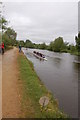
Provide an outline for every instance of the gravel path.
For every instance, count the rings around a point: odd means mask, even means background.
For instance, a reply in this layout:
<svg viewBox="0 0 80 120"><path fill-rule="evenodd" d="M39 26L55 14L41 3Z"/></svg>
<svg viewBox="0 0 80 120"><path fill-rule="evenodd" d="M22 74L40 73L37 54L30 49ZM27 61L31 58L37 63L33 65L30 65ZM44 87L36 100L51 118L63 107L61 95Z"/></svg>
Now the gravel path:
<svg viewBox="0 0 80 120"><path fill-rule="evenodd" d="M13 48L15 49L10 50L4 53L6 54L3 55L2 62L3 60L2 65L2 117L5 118L19 118L20 112L20 103L19 94L18 79L18 71L17 60L18 52L17 48Z"/></svg>
<svg viewBox="0 0 80 120"><path fill-rule="evenodd" d="M0 120L2 117L2 57L0 53Z"/></svg>

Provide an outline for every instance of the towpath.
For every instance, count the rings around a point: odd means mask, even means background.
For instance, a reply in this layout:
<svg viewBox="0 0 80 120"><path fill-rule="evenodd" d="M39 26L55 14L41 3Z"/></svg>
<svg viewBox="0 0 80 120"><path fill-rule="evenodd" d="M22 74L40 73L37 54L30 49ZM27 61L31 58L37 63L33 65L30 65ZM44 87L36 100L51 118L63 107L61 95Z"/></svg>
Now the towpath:
<svg viewBox="0 0 80 120"><path fill-rule="evenodd" d="M0 120L2 117L2 57L0 53Z"/></svg>
<svg viewBox="0 0 80 120"><path fill-rule="evenodd" d="M18 52L17 48L15 48L6 52L5 53L3 56L2 61L2 117L5 118L19 118L20 112L21 112L20 109L20 102L19 95L18 76L18 71L17 60Z"/></svg>

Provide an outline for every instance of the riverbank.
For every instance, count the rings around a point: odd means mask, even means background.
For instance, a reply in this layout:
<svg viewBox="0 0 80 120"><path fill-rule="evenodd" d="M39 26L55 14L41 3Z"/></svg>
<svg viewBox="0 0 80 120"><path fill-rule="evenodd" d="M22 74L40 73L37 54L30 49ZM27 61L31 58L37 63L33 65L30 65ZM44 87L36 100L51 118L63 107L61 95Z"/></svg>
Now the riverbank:
<svg viewBox="0 0 80 120"><path fill-rule="evenodd" d="M59 104L58 105L58 100L53 97L53 96L46 88L40 80L37 75L35 71L34 70L33 65L23 54L22 52L20 55L19 53L18 59L19 75L19 81L21 84L21 94L22 92L21 97L21 106L22 112L21 116L29 118L66 118L67 116L59 110L58 106ZM44 96L47 96L49 99L49 103L46 107L42 108L42 107L39 103L40 98Z"/></svg>
<svg viewBox="0 0 80 120"><path fill-rule="evenodd" d="M80 56L80 52L76 51L64 50L66 51L57 52L60 53L68 53L72 55ZM50 49L49 51L51 51ZM53 50L52 52L54 52ZM55 53L57 53L56 51ZM46 48L46 50L47 50L47 49Z"/></svg>

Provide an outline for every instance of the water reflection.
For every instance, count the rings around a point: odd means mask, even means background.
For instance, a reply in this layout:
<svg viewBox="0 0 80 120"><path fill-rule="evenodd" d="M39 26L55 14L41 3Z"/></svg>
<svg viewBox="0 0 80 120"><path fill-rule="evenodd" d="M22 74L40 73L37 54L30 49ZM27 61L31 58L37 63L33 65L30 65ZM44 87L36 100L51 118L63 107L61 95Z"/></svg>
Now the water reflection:
<svg viewBox="0 0 80 120"><path fill-rule="evenodd" d="M62 59L61 58L57 58L57 57L53 59L54 65L58 68L60 68L61 63Z"/></svg>

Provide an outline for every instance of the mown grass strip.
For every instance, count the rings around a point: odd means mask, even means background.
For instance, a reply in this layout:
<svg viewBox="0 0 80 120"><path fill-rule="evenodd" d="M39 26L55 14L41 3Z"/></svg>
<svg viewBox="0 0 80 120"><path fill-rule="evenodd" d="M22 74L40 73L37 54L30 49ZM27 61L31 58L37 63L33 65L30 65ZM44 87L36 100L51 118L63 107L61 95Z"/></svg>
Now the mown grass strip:
<svg viewBox="0 0 80 120"><path fill-rule="evenodd" d="M19 66L20 78L22 82L22 103L21 101L22 108L22 112L24 115L24 117L37 118L66 118L67 116L58 109L58 102L53 96L46 88L43 84L39 79L35 71L34 70L33 65L23 54L19 54L18 59ZM42 111L42 106L40 106L39 101L39 100L42 96L46 96L49 97L49 103Z"/></svg>

